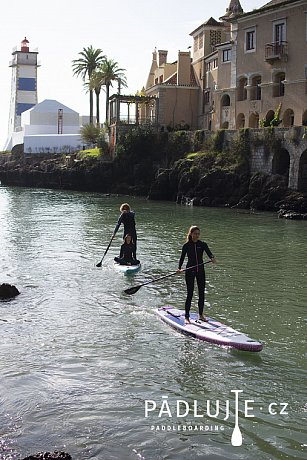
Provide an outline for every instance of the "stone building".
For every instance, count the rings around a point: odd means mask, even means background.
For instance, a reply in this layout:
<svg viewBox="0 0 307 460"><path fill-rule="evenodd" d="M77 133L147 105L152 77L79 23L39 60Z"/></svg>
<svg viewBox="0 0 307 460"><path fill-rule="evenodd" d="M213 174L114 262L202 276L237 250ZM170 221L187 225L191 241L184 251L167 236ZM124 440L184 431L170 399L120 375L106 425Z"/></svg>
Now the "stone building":
<svg viewBox="0 0 307 460"><path fill-rule="evenodd" d="M230 29L229 41L221 42L212 54L204 57L206 68L205 116L203 128L219 129L257 128L261 125L269 125L279 109L280 127L307 126L307 7L306 0L273 0L258 9L244 14L239 1L232 2L225 15L221 19Z"/></svg>
<svg viewBox="0 0 307 460"><path fill-rule="evenodd" d="M192 59L188 52L179 52L177 62L167 62L167 50L154 51L150 70L144 94L159 98L159 110L157 118L160 127L166 128L186 125L192 128L215 130L220 129L257 128L261 125L269 125L278 110L280 120L279 127L307 126L307 7L306 0L272 0L260 8L249 12L244 12L239 0L231 0L225 14L218 20L211 17L190 33L193 40Z"/></svg>
<svg viewBox="0 0 307 460"><path fill-rule="evenodd" d="M189 54L179 52L178 61L171 63L167 63L167 51L154 52L150 71L146 87L146 94L155 95L158 99L156 120L160 128L174 128L185 123L191 128L215 131L221 129L234 130L242 128L254 128L252 137L255 141L251 163L252 172L277 173L285 176L289 187L301 190L307 190L307 152L306 148L307 130L307 0L272 0L255 10L248 12L244 12L239 0L231 0L225 14L218 20L211 17L190 33L193 43L191 61ZM281 149L267 157L261 142L262 133L256 133L257 128L277 125L280 132L276 134ZM184 66L180 66L183 59Z"/></svg>
<svg viewBox="0 0 307 460"><path fill-rule="evenodd" d="M190 52L179 51L177 60L171 63L167 62L167 56L168 52L164 50L154 51L153 54L151 67L145 89L146 96L154 97L159 100L159 110L157 119L160 129L174 129L184 127L187 129L197 129L198 125L198 108L200 93L200 87L195 75L195 71L192 65Z"/></svg>

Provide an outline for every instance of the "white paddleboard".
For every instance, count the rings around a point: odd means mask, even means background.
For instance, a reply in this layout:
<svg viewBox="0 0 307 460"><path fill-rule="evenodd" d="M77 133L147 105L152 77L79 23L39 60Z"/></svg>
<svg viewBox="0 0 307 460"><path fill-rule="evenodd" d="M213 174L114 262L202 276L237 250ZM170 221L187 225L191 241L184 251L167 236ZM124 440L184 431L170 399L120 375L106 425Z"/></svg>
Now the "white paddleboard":
<svg viewBox="0 0 307 460"><path fill-rule="evenodd" d="M126 274L131 274L137 272L141 267L141 263L137 265L122 265L116 262L114 262L115 269Z"/></svg>
<svg viewBox="0 0 307 460"><path fill-rule="evenodd" d="M263 347L262 343L249 337L245 334L238 331L212 318L207 317L207 321L199 321L197 313L190 313L190 324L185 324L185 311L177 309L171 306L165 306L155 310L155 313L165 322L175 329L183 333L191 336L195 338L219 345L235 348L240 350L256 352L261 351Z"/></svg>

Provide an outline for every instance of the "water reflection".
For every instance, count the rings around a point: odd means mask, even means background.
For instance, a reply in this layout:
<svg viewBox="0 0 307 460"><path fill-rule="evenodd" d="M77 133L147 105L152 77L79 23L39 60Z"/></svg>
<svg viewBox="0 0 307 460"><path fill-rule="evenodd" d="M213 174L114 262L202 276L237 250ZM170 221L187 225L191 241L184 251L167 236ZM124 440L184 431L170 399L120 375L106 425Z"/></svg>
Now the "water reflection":
<svg viewBox="0 0 307 460"><path fill-rule="evenodd" d="M66 450L79 459L136 459L139 455L151 460L162 458L176 459L217 458L258 460L264 458L304 458L306 438L305 384L307 370L304 354L306 347L306 257L306 230L303 222L288 222L276 219L270 214L251 215L230 210L182 207L168 203L151 203L134 197L128 200L135 209L139 234L139 254L143 264L143 270L132 278L113 271L113 257L118 253L121 237L114 241L101 269L95 267L109 242L123 197L107 198L97 194L12 188L2 188L0 192L0 238L1 250L0 267L3 279L17 285L22 293L10 303L0 303L1 354L0 409L1 442L0 457L11 455L17 459L40 450ZM259 354L245 353L218 347L180 335L156 318L154 309L166 303L183 309L185 293L184 277L175 276L142 288L133 296L123 295L124 289L175 271L188 227L193 223L200 225L204 238L217 256L219 265L207 268L206 309L210 315L264 342L264 350ZM230 444L233 422L233 407L222 433L157 432L151 428L159 421L144 418L144 400L149 399L160 401L164 394L173 399L226 401L234 389L243 389L243 398L254 400L255 419L246 419L240 406L240 420L243 436L243 447L234 449ZM270 414L267 409L272 402L288 402L288 416Z"/></svg>

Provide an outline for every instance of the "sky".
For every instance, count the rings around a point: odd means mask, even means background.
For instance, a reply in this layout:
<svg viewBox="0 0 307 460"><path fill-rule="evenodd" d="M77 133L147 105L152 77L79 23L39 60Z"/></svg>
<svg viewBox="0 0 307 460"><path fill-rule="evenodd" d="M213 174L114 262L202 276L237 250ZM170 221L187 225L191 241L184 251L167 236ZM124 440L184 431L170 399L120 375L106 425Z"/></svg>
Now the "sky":
<svg viewBox="0 0 307 460"><path fill-rule="evenodd" d="M55 0L48 2L39 0L15 1L14 6L7 0L2 0L1 10L0 85L1 89L0 132L0 151L4 146L7 136L12 69L8 67L13 47L20 49L20 44L25 35L29 41L30 51L38 47L40 66L38 70L38 102L48 99L55 99L84 116L89 113L88 95L83 88L82 79L74 77L72 71L72 59L78 59L78 53L85 47L92 46L101 49L108 58L117 61L120 67L126 69L128 87L124 94L134 94L145 85L149 72L154 48L168 50L168 62L177 60L178 50L185 51L192 45L192 37L188 34L212 16L217 19L223 15L229 4L229 0L192 0L191 2L174 0L157 0L150 2L135 0L110 2L105 0L92 0L88 3L83 0ZM244 11L250 11L265 4L269 0L240 0ZM101 103L101 112L104 113L104 99Z"/></svg>

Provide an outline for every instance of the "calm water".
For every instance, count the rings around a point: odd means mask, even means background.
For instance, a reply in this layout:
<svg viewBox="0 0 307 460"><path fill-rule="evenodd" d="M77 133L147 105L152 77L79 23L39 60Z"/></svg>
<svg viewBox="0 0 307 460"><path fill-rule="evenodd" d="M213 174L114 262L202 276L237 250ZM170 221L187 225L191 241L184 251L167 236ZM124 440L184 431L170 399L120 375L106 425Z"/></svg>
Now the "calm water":
<svg viewBox="0 0 307 460"><path fill-rule="evenodd" d="M22 294L12 301L0 303L0 459L18 459L39 451L63 450L70 453L74 460L245 459L307 459L306 329L307 285L306 281L307 223L278 220L273 214L251 214L231 210L182 207L169 203L155 203L129 198L129 202L137 212L139 243L138 257L144 262L142 272L129 277L114 271L112 263L121 242L119 233L100 270L94 266L103 256L117 218L119 205L128 198L109 198L96 194L1 187L0 192L0 265L1 281L16 284ZM207 313L264 342L264 350L259 354L234 351L197 341L179 334L157 319L153 309L166 304L183 307L185 291L183 275L178 275L142 288L133 297L124 296L123 289L175 271L186 231L190 224L199 224L202 234L220 263L207 268ZM235 419L234 393L230 390L243 390L239 397L239 424L243 437L242 447L232 447L231 440ZM192 408L194 399L198 405L198 413L177 418L176 403L182 399ZM221 409L216 418L209 418L205 408L208 400L213 413L218 399ZM145 399L154 401L158 408L145 418ZM162 408L162 396L168 396L169 414L165 404ZM226 411L228 399L230 403L229 418Z"/></svg>

